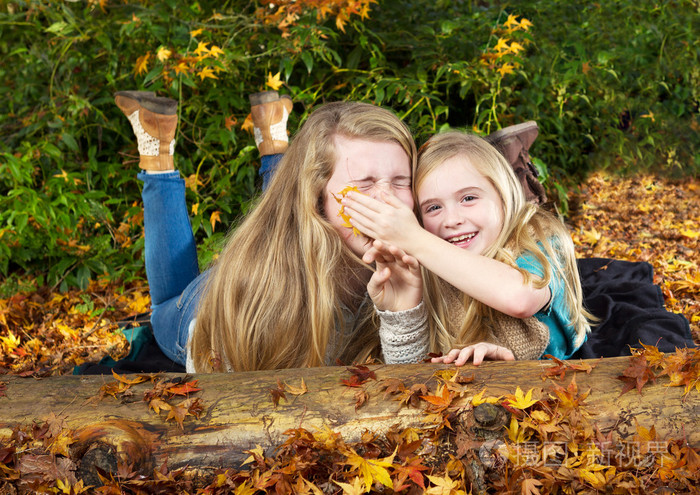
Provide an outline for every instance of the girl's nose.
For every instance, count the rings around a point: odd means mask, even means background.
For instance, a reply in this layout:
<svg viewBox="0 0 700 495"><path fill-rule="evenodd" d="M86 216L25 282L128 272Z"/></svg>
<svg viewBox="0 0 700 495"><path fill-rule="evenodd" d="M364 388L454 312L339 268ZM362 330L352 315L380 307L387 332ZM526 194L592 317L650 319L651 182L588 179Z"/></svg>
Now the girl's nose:
<svg viewBox="0 0 700 495"><path fill-rule="evenodd" d="M383 181L378 181L374 183L370 196L376 199L381 199L383 193L392 193L391 183Z"/></svg>
<svg viewBox="0 0 700 495"><path fill-rule="evenodd" d="M445 209L444 222L444 226L449 228L453 227L457 227L461 225L464 220L458 209L454 208L450 208L446 207Z"/></svg>

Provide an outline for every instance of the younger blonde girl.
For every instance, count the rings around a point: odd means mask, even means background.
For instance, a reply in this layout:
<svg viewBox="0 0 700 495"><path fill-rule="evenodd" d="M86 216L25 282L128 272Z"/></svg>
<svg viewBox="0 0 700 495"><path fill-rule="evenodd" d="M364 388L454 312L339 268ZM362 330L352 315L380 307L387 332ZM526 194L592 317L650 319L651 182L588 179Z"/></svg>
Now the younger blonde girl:
<svg viewBox="0 0 700 495"><path fill-rule="evenodd" d="M588 314L584 309L573 244L565 227L559 219L537 206L526 203L522 188L508 163L497 150L480 137L458 132L450 132L433 136L420 150L413 186L423 229L411 210L387 193L381 201L353 193L345 199L346 210L352 217L351 223L366 235L399 248L419 261L429 272L425 276L424 298L438 330L433 337L434 347L449 353L437 360L462 364L473 355L476 364L485 356L500 359L532 359L551 354L562 359L570 357L583 343L589 330Z"/></svg>

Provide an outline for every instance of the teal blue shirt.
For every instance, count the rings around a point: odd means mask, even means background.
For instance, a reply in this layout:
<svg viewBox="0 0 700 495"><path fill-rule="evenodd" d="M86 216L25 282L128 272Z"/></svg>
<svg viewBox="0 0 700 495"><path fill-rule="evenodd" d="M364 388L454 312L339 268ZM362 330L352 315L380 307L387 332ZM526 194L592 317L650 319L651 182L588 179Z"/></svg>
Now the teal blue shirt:
<svg viewBox="0 0 700 495"><path fill-rule="evenodd" d="M549 343L542 355L549 354L559 359L569 359L585 340L577 337L575 326L569 321L569 309L566 298L564 281L554 272L548 286L551 292L551 301L547 306L533 315L547 326L550 334ZM516 261L517 266L541 278L545 274L542 266L532 254L525 252Z"/></svg>

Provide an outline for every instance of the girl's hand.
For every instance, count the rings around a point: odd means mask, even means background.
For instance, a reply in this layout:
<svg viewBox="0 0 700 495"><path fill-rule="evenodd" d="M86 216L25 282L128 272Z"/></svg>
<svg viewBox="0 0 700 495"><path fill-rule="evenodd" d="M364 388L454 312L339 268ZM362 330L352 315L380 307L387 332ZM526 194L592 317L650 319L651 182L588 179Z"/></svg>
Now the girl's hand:
<svg viewBox="0 0 700 495"><path fill-rule="evenodd" d="M474 366L479 366L484 359L495 360L511 361L515 360L514 354L507 348L490 343L482 342L459 349L453 349L446 355L430 359L432 363L443 363L448 364L453 362L457 366L462 366L472 357Z"/></svg>
<svg viewBox="0 0 700 495"><path fill-rule="evenodd" d="M376 269L367 286L368 293L375 305L379 310L396 312L411 309L417 306L422 300L422 279L419 264L416 259L397 248L375 240L372 246L363 256L363 261L369 264L376 263Z"/></svg>
<svg viewBox="0 0 700 495"><path fill-rule="evenodd" d="M380 201L369 196L350 192L343 198L342 203L345 207L345 211L350 217L350 223L368 237L378 240L405 250L407 244L415 235L416 231L423 231L412 210L404 203L391 193L382 192Z"/></svg>

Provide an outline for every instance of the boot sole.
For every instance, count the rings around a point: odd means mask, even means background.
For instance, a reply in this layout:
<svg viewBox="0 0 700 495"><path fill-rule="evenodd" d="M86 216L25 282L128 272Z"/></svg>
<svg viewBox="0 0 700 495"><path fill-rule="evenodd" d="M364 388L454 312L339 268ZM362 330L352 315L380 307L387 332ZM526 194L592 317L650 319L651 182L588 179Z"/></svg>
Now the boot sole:
<svg viewBox="0 0 700 495"><path fill-rule="evenodd" d="M487 140L491 143L497 142L512 136L516 135L533 130L538 130L538 124L534 121L528 121L523 123L507 127L499 130L487 136Z"/></svg>
<svg viewBox="0 0 700 495"><path fill-rule="evenodd" d="M119 91L114 94L115 98L118 96L131 99L139 103L140 106L156 114L165 115L175 115L177 112L177 101L170 98L156 96L154 92L140 91Z"/></svg>

